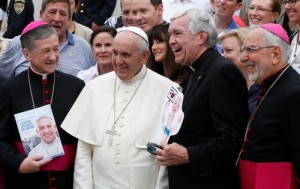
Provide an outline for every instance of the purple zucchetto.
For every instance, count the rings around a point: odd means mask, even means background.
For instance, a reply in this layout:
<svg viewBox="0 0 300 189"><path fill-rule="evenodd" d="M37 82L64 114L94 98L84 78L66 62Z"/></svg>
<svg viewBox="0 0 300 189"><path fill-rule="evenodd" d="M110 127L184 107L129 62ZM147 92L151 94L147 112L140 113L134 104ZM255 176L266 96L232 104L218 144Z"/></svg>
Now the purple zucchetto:
<svg viewBox="0 0 300 189"><path fill-rule="evenodd" d="M268 23L269 24L265 24L259 25L260 27L265 29L277 36L283 40L288 44L290 44L289 39L289 37L286 31L285 30L280 24Z"/></svg>
<svg viewBox="0 0 300 189"><path fill-rule="evenodd" d="M23 30L21 34L21 37L25 34L33 29L34 29L43 25L49 25L48 23L41 21L34 21L30 23L29 23Z"/></svg>

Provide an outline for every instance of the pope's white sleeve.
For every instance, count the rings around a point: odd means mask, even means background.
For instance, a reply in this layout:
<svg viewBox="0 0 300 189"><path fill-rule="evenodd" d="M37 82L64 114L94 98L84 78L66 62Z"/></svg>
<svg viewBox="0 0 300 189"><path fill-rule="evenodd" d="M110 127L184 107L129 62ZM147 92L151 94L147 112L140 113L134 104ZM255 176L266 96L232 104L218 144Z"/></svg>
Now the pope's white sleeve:
<svg viewBox="0 0 300 189"><path fill-rule="evenodd" d="M160 167L158 176L155 189L169 189L168 174L167 167L162 165Z"/></svg>
<svg viewBox="0 0 300 189"><path fill-rule="evenodd" d="M90 144L83 142L85 141L78 140L78 144L77 149L75 161L74 178L74 180L73 185L74 189L93 189L93 181L92 160L93 152L92 147Z"/></svg>

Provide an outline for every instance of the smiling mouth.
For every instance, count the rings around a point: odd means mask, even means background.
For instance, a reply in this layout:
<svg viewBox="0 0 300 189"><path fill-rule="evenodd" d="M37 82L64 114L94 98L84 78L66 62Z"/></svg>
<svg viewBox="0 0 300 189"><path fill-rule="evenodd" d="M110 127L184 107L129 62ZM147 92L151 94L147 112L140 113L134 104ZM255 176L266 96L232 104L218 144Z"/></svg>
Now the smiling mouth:
<svg viewBox="0 0 300 189"><path fill-rule="evenodd" d="M251 63L245 63L246 67L249 69L255 68L255 64Z"/></svg>
<svg viewBox="0 0 300 189"><path fill-rule="evenodd" d="M176 53L182 50L180 49L182 48L174 48L172 49L174 53Z"/></svg>

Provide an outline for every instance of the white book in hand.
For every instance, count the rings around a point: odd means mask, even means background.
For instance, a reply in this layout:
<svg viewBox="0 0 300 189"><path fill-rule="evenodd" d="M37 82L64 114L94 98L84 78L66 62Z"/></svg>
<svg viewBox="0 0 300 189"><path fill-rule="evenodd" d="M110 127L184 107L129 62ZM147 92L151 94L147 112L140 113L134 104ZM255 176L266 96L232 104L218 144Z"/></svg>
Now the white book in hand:
<svg viewBox="0 0 300 189"><path fill-rule="evenodd" d="M62 145L57 128L52 111L50 105L46 105L41 107L19 113L15 114L15 118L20 136L24 149L25 153L29 156L36 155L43 155L43 159L52 158L59 156L64 155L64 151Z"/></svg>

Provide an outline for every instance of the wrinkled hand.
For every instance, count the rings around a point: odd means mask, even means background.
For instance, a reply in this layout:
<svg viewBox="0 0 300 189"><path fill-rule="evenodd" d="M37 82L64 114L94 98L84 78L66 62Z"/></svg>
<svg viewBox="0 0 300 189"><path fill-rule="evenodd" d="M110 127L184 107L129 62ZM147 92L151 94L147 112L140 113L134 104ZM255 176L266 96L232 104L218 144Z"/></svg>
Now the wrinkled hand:
<svg viewBox="0 0 300 189"><path fill-rule="evenodd" d="M22 173L32 173L37 172L41 169L39 168L44 165L49 163L49 162L53 160L51 158L47 159L41 159L44 157L41 155L34 155L36 156L31 156L24 159L19 168L19 172Z"/></svg>
<svg viewBox="0 0 300 189"><path fill-rule="evenodd" d="M171 166L185 164L185 163L189 163L189 159L187 149L183 146L176 143L169 144L164 144L162 143L163 150L157 148L156 153L157 151L157 160L161 162L161 165Z"/></svg>

